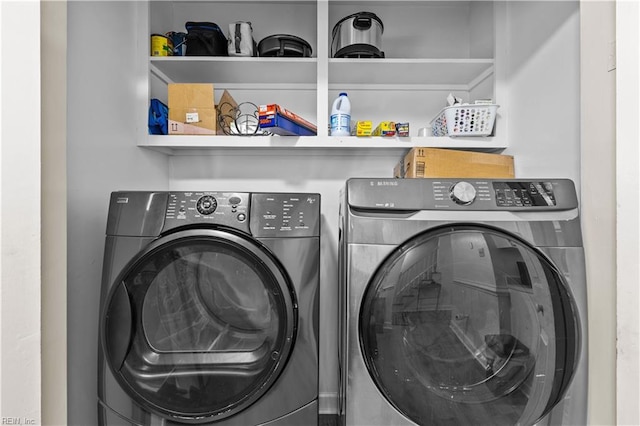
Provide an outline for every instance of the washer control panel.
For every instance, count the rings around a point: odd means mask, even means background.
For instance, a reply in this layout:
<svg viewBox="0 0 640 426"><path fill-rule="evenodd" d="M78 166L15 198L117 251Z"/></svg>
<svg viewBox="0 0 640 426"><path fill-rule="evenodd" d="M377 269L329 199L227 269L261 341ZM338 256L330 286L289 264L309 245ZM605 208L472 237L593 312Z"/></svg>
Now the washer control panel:
<svg viewBox="0 0 640 426"><path fill-rule="evenodd" d="M451 201L460 206L469 206L477 201L482 205L496 207L500 209L552 207L557 206L553 182L547 181L462 181L434 181L432 184L435 201L447 203ZM436 207L446 207L443 203Z"/></svg>
<svg viewBox="0 0 640 426"><path fill-rule="evenodd" d="M173 192L169 193L165 217L165 230L185 225L207 223L227 226L249 232L248 219L250 203L250 194L246 193L216 192L197 192Z"/></svg>
<svg viewBox="0 0 640 426"><path fill-rule="evenodd" d="M573 182L568 179L497 179L449 178L383 179L355 178L349 180L347 184L348 201L350 206L357 209L408 211L420 210L525 211L571 210L578 207L577 193Z"/></svg>
<svg viewBox="0 0 640 426"><path fill-rule="evenodd" d="M547 181L490 181L463 181L443 182L433 182L434 198L438 201L446 201L444 194L448 192L448 198L456 204L462 206L469 206L477 200L487 202L498 208L516 208L555 207L556 201L553 182Z"/></svg>
<svg viewBox="0 0 640 426"><path fill-rule="evenodd" d="M449 191L449 195L452 200L456 203L460 205L468 205L472 203L476 198L477 194L475 187L471 184L465 181L461 181L452 185Z"/></svg>
<svg viewBox="0 0 640 426"><path fill-rule="evenodd" d="M519 207L528 208L541 206L546 207L556 206L556 201L552 182L538 181L527 181L525 182L493 182L493 188L495 195L496 205L502 207Z"/></svg>

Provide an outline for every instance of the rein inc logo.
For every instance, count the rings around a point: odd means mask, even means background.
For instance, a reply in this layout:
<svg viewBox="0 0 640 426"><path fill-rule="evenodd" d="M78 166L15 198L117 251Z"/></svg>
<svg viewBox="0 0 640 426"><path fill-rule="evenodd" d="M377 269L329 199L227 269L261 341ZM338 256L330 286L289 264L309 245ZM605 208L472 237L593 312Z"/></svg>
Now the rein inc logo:
<svg viewBox="0 0 640 426"><path fill-rule="evenodd" d="M1 417L0 420L0 425L36 425L36 420L31 418L21 417Z"/></svg>

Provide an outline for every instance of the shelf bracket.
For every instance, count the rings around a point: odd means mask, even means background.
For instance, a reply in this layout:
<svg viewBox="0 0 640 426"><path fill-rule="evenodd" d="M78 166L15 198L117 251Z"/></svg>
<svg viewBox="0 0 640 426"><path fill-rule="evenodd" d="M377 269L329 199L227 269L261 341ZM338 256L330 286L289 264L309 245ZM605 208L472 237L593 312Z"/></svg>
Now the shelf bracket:
<svg viewBox="0 0 640 426"><path fill-rule="evenodd" d="M152 74L153 74L166 84L174 83L174 81L159 69L152 63L150 63L149 69Z"/></svg>
<svg viewBox="0 0 640 426"><path fill-rule="evenodd" d="M491 67L487 69L471 81L468 85L467 91L471 91L472 90L486 79L494 74L494 66L491 66Z"/></svg>

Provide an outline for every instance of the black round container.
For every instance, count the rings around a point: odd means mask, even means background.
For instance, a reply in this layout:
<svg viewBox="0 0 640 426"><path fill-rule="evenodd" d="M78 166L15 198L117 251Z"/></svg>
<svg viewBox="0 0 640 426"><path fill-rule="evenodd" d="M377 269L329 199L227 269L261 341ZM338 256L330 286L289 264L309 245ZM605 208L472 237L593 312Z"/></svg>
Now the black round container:
<svg viewBox="0 0 640 426"><path fill-rule="evenodd" d="M264 57L311 57L312 51L310 44L300 37L284 34L276 34L264 38L259 42L258 47L259 56Z"/></svg>

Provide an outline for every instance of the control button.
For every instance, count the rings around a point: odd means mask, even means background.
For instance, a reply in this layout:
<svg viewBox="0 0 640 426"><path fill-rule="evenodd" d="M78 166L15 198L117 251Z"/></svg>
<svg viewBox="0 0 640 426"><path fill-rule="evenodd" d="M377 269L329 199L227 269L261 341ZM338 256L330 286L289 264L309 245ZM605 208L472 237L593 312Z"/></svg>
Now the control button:
<svg viewBox="0 0 640 426"><path fill-rule="evenodd" d="M210 215L216 210L217 206L217 200L213 196L209 195L205 195L197 200L196 207L199 213L203 215Z"/></svg>
<svg viewBox="0 0 640 426"><path fill-rule="evenodd" d="M237 196L233 196L228 199L229 204L236 206L241 203L241 198Z"/></svg>
<svg viewBox="0 0 640 426"><path fill-rule="evenodd" d="M241 213L237 215L237 220L241 222L244 222L246 219L246 215L243 213Z"/></svg>
<svg viewBox="0 0 640 426"><path fill-rule="evenodd" d="M476 191L475 187L471 184L465 181L461 181L453 185L450 190L450 197L456 204L463 205L469 205L475 200L476 196Z"/></svg>

